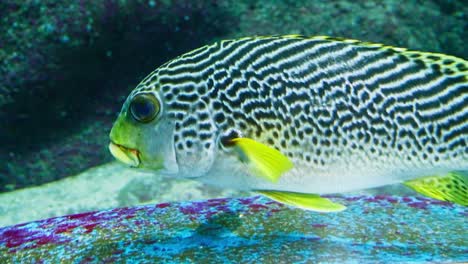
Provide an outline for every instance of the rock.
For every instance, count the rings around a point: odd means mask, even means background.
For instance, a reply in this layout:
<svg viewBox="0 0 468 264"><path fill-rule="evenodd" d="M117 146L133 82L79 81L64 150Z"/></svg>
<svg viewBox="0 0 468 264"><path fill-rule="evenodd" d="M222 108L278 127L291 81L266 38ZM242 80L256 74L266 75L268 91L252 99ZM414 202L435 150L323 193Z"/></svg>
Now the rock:
<svg viewBox="0 0 468 264"><path fill-rule="evenodd" d="M250 198L218 199L194 202L169 203L123 208L59 217L0 229L0 263L51 263L64 262L77 263L140 262L163 263L317 263L321 262L332 263L438 263L465 262L467 245L466 235L468 210L464 207L424 198L381 196L353 196L331 197L334 201L345 204L348 208L344 212L323 214L287 207L259 196Z"/></svg>

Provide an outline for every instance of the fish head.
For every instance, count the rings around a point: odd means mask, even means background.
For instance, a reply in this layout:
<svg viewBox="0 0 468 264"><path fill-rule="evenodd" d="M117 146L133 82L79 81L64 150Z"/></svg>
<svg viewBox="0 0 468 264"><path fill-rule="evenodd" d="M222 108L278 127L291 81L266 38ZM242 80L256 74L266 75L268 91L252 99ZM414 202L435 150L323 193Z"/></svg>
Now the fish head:
<svg viewBox="0 0 468 264"><path fill-rule="evenodd" d="M150 83L142 82L128 97L111 131L109 148L114 157L129 166L155 171L162 175L180 178L193 178L201 176L208 172L215 160L217 148L216 142L217 138L216 127L211 117L209 104L197 95L195 99L186 99L191 97L183 92L187 85L176 79L174 83L154 81ZM193 90L197 90L197 86Z"/></svg>
<svg viewBox="0 0 468 264"><path fill-rule="evenodd" d="M111 129L109 149L111 153L116 159L129 166L139 168L171 174L177 173L178 167L174 151L173 135L174 129L174 123L170 121L164 113L164 105L157 90L145 90L135 89L127 98L116 121Z"/></svg>

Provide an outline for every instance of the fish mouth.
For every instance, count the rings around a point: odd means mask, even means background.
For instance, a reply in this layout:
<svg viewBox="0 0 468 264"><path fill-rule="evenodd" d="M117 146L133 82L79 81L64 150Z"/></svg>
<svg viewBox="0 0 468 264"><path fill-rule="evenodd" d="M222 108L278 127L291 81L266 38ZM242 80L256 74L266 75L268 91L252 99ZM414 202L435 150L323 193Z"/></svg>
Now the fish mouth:
<svg viewBox="0 0 468 264"><path fill-rule="evenodd" d="M138 167L141 163L139 155L140 155L139 151L135 149L128 148L121 145L115 143L111 141L108 147L112 155L119 161L132 167Z"/></svg>

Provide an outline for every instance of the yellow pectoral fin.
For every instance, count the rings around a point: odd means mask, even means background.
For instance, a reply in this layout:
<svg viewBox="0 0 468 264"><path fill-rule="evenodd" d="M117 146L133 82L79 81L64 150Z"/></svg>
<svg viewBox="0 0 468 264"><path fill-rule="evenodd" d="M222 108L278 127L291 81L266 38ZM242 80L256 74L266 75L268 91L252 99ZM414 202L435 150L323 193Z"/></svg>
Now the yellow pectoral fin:
<svg viewBox="0 0 468 264"><path fill-rule="evenodd" d="M416 179L404 182L405 185L413 189L417 192L429 197L439 200L448 201L466 206L468 206L468 175L460 172L452 172L444 176L433 176L421 178Z"/></svg>
<svg viewBox="0 0 468 264"><path fill-rule="evenodd" d="M263 177L272 182L277 182L282 174L293 168L293 163L289 159L276 149L267 146L254 140L246 138L236 138L231 140L231 143L233 143L241 153L241 154L247 161L251 169L253 174Z"/></svg>
<svg viewBox="0 0 468 264"><path fill-rule="evenodd" d="M278 202L296 207L307 210L315 211L320 212L338 212L347 208L343 205L333 202L327 198L323 198L318 195L314 194L301 193L289 192L270 190L257 190L255 191L269 198Z"/></svg>

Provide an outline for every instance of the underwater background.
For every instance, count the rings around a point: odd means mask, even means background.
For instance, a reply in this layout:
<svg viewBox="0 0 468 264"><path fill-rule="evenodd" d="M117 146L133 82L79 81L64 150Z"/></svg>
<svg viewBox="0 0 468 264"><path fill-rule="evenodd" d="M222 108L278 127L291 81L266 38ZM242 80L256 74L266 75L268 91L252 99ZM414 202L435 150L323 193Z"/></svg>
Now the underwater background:
<svg viewBox="0 0 468 264"><path fill-rule="evenodd" d="M218 40L257 35L280 35L285 34L326 35L357 39L424 51L445 53L468 59L468 5L466 1L442 0L413 0L409 1L389 0L360 1L342 0L321 1L213 0L188 1L182 0L106 0L100 1L0 0L0 165L0 227L67 214L142 204L171 201L185 201L216 197L245 196L250 194L210 188L195 182L163 179L117 164L107 150L110 129L128 93L148 74L161 64L183 53ZM410 191L396 186L365 193L389 193L395 195L416 195ZM462 241L468 237L462 232L455 255L468 254L467 244ZM466 211L458 208L456 213L466 217ZM455 222L466 227L466 221Z"/></svg>

